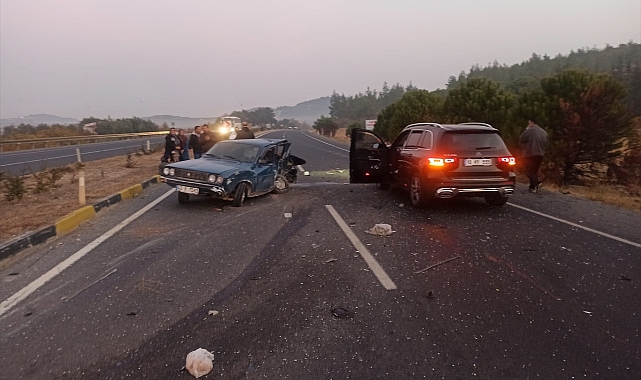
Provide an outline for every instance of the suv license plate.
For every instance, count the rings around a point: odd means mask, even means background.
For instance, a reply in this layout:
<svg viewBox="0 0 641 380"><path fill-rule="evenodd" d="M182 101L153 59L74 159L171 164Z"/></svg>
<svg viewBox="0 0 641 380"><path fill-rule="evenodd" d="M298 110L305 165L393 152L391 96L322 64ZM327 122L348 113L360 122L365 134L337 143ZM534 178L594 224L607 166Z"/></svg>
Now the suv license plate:
<svg viewBox="0 0 641 380"><path fill-rule="evenodd" d="M183 193L192 194L196 195L199 194L199 189L197 188L190 187L181 185L177 185L177 187L178 191Z"/></svg>
<svg viewBox="0 0 641 380"><path fill-rule="evenodd" d="M492 164L492 160L490 159L465 159L464 164L464 166L491 166Z"/></svg>

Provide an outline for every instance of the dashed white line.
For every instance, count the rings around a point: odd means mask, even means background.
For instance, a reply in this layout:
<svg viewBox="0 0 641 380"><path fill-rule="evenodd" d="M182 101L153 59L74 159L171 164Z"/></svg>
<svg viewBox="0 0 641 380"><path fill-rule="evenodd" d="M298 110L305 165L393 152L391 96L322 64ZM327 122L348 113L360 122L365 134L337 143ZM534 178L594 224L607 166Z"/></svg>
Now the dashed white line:
<svg viewBox="0 0 641 380"><path fill-rule="evenodd" d="M615 236L587 227L571 222L537 211L521 206L511 203L506 204L535 214L541 216L575 227L618 241L627 244L631 245L638 248L641 248L641 244L637 243Z"/></svg>
<svg viewBox="0 0 641 380"><path fill-rule="evenodd" d="M95 248L152 208L164 199L175 192L175 189L172 189L167 192L117 225L107 232L99 237L65 260L16 293L0 304L0 317L11 308L34 292L47 282L90 252Z"/></svg>
<svg viewBox="0 0 641 380"><path fill-rule="evenodd" d="M386 290L393 290L398 288L380 265L349 227L333 207L332 205L326 205L326 207L337 223L353 245L358 251L369 267Z"/></svg>

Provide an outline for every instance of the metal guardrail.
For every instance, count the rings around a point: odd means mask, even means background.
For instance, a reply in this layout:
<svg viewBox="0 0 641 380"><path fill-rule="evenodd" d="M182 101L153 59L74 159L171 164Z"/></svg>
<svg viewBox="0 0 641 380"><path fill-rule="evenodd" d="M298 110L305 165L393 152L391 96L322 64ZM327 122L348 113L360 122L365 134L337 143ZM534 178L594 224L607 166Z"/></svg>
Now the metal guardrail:
<svg viewBox="0 0 641 380"><path fill-rule="evenodd" d="M96 135L86 135L70 137L58 137L10 140L8 139L0 139L0 152L9 151L15 151L50 147L76 145L99 142L123 140L139 138L160 135L166 135L169 131L160 131L158 132L149 132L118 134Z"/></svg>

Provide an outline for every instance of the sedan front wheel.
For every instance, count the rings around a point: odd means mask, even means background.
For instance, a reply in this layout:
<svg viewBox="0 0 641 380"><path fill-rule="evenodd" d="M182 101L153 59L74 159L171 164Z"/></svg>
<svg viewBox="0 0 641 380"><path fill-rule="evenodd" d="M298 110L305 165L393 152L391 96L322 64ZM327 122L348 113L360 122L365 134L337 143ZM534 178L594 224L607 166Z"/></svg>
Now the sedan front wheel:
<svg viewBox="0 0 641 380"><path fill-rule="evenodd" d="M248 186L246 182L241 182L237 187L234 196L232 204L233 207L238 207L242 206L244 200L247 194L248 188Z"/></svg>

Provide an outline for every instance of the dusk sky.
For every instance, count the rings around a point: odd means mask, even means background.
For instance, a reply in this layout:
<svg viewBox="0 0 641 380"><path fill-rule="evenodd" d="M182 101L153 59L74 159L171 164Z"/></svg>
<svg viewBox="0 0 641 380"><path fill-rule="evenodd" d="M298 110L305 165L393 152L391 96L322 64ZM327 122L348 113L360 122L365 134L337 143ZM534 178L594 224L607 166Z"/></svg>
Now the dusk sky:
<svg viewBox="0 0 641 380"><path fill-rule="evenodd" d="M641 0L343 0L40 0L0 0L0 119L43 113L79 119L91 116L116 118L165 114L192 117L211 117L242 109L291 105L337 92L350 95L396 83L432 90L445 87L449 76L468 71L473 64L485 65L494 61L511 65L529 59L533 53L555 56L585 47L602 49L606 46L641 41Z"/></svg>

